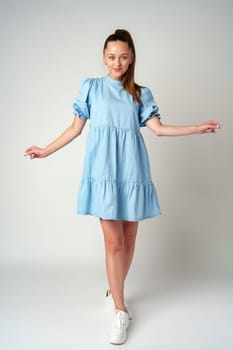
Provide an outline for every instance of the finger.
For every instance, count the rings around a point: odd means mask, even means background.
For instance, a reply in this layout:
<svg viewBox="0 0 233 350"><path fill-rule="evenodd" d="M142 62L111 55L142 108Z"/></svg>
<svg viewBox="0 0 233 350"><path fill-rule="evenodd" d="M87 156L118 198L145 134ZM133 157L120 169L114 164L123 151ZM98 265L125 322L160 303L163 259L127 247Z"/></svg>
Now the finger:
<svg viewBox="0 0 233 350"><path fill-rule="evenodd" d="M213 120L209 120L208 123L209 124L215 127L216 128L220 128L220 123L217 122Z"/></svg>
<svg viewBox="0 0 233 350"><path fill-rule="evenodd" d="M38 158L40 157L40 152L39 151L31 150L31 151L26 152L28 153L24 153L25 158L27 156L29 156L31 159Z"/></svg>
<svg viewBox="0 0 233 350"><path fill-rule="evenodd" d="M24 156L29 156L34 153L36 152L32 150L29 151L26 151L24 154Z"/></svg>
<svg viewBox="0 0 233 350"><path fill-rule="evenodd" d="M36 158L36 156L33 152L31 155L30 153L30 159L32 159Z"/></svg>
<svg viewBox="0 0 233 350"><path fill-rule="evenodd" d="M32 151L35 147L36 146L32 146L28 147L25 151L25 153Z"/></svg>
<svg viewBox="0 0 233 350"><path fill-rule="evenodd" d="M209 128L205 130L205 133L215 133L215 128Z"/></svg>

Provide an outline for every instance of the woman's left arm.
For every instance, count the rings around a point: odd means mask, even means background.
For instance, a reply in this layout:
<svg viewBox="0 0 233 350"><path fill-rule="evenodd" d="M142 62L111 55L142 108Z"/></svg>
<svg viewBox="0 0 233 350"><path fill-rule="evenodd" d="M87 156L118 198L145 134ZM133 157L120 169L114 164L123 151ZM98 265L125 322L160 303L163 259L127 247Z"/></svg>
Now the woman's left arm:
<svg viewBox="0 0 233 350"><path fill-rule="evenodd" d="M160 119L155 116L155 117L151 118L147 120L146 125L150 130L158 136L184 136L196 134L215 133L216 129L220 128L220 124L216 121L210 120L204 123L198 125L188 126L165 125L163 125L160 121Z"/></svg>

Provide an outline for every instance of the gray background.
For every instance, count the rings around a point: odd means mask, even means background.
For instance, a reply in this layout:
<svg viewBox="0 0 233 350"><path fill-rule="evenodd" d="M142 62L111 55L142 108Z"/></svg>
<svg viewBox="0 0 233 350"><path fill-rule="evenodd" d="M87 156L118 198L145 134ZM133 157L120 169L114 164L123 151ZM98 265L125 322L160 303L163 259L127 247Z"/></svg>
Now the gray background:
<svg viewBox="0 0 233 350"><path fill-rule="evenodd" d="M55 284L49 289L40 290L38 286L47 285L47 281L56 280L60 288L65 285L58 276L71 276L73 283L71 290L79 293L79 303L87 285L91 291L102 294L107 285L104 273L104 251L102 235L97 218L76 216L76 197L82 169L88 125L78 139L49 158L31 161L23 157L24 149L32 145L43 146L55 139L73 120L71 103L78 91L81 78L106 75L102 59L102 48L105 37L118 28L128 29L133 35L137 52L136 78L137 82L151 89L160 108L163 123L181 125L198 123L210 119L217 119L222 125L222 129L214 135L167 138L156 137L146 128L142 130L150 157L153 180L158 190L162 214L160 218L145 221L140 224L135 258L128 284L128 291L135 303L150 295L153 302L154 289L163 287L168 291L179 289L185 282L198 285L199 296L207 295L202 291L203 283L208 286L208 291L213 291L212 284L222 292L216 292L226 303L221 322L224 326L216 349L227 349L232 340L227 331L228 318L227 313L232 305L232 298L227 299L233 276L232 239L232 91L233 87L232 64L233 2L229 0L184 1L180 0L122 1L93 0L79 1L21 1L11 0L0 3L0 21L1 53L0 57L1 111L1 216L0 253L3 305L7 316L2 321L6 328L0 337L5 349L10 349L15 338L14 348L35 349L39 338L42 342L38 349L46 349L55 345L37 334L25 343L21 339L29 318L21 315L25 322L24 330L11 336L10 324L15 326L13 335L19 324L14 315L14 309L8 306L15 300L14 308L23 308L27 307L27 300L31 300L31 311L38 304L30 298L32 285L38 283L34 291L44 296L44 306L48 301L48 295L54 296ZM162 343L163 336L156 340L154 332L146 348L153 348L153 342L169 350L169 343ZM176 345L178 349L190 347L195 335ZM69 337L65 334L64 345L71 344L79 344L76 338ZM204 340L198 347L206 350L209 345ZM184 305L195 308L189 298ZM22 299L17 300L16 295L21 295ZM215 306L217 300L212 295Z"/></svg>

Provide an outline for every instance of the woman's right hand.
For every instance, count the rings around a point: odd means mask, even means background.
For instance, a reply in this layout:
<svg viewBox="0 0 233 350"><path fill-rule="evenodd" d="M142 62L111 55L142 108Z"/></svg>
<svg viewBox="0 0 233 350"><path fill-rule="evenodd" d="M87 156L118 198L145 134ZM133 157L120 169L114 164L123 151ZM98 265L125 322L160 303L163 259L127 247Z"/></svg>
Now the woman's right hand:
<svg viewBox="0 0 233 350"><path fill-rule="evenodd" d="M43 148L40 148L36 146L32 146L28 148L25 151L24 156L29 156L31 160L32 159L37 158L42 158L46 157L45 153Z"/></svg>

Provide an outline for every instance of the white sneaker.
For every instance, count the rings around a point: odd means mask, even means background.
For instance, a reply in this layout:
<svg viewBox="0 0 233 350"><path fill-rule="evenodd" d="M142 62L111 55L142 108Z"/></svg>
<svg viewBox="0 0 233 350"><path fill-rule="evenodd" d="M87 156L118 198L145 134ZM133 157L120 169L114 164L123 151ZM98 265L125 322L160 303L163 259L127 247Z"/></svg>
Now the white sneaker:
<svg viewBox="0 0 233 350"><path fill-rule="evenodd" d="M125 343L125 342L127 338L127 329L129 325L129 317L128 313L120 310L115 310L114 320L113 318L111 333L109 338L109 342L112 344L119 345Z"/></svg>
<svg viewBox="0 0 233 350"><path fill-rule="evenodd" d="M112 312L115 312L115 306L114 301L112 297L111 291L108 289L106 292L107 309ZM133 318L133 313L131 309L126 305L129 317L129 320L132 320Z"/></svg>

